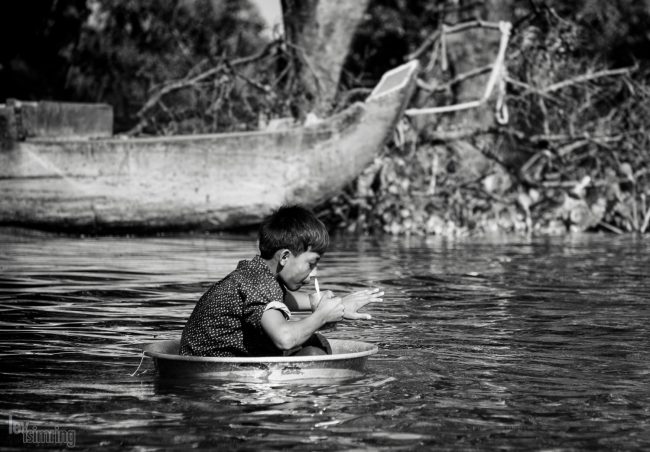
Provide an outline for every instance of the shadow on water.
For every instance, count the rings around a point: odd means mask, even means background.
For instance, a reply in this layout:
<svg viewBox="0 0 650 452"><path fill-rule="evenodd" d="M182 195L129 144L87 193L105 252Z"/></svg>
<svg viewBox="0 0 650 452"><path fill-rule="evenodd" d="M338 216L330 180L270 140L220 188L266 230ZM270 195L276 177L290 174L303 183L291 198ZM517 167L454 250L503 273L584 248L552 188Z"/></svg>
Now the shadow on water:
<svg viewBox="0 0 650 452"><path fill-rule="evenodd" d="M305 449L309 450L518 449L650 449L650 320L649 241L636 237L579 236L560 238L501 238L461 240L337 237L318 274L322 286L340 293L380 285L386 292L385 301L368 308L374 319L363 322L343 322L327 335L333 338L362 340L379 345L379 354L370 357L366 377L337 384L251 384L209 381L164 381L157 378L150 359L141 360L141 345L155 340L177 338L197 299L212 282L231 271L238 260L251 257L256 251L253 236L181 236L138 238L105 237L80 239L0 230L0 408L5 415L0 445L22 447L23 437L6 429L10 422L29 421L40 429L74 430L77 447L115 449L130 447L266 450Z"/></svg>

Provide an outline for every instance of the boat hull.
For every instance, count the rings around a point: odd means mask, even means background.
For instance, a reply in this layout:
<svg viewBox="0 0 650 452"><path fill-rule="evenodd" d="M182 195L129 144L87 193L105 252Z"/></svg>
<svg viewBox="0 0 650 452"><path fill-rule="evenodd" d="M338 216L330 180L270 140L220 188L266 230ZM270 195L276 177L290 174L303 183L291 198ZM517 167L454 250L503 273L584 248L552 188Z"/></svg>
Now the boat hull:
<svg viewBox="0 0 650 452"><path fill-rule="evenodd" d="M159 376L164 379L183 379L194 378L256 383L324 383L339 382L359 378L365 374L365 368L368 357L377 352L377 347L368 343L357 341L330 339L333 355L275 357L249 357L227 358L182 356L178 354L179 340L159 341L144 347L144 354L153 358Z"/></svg>
<svg viewBox="0 0 650 452"><path fill-rule="evenodd" d="M0 224L6 224L77 230L121 230L132 231L178 229L197 229L218 230L257 224L273 210L284 204L300 204L313 207L336 195L362 172L378 153L402 112L413 90L417 63L406 64L396 86L394 77L389 79L394 86L314 125L275 131L143 138L33 138L16 142L9 148L0 151Z"/></svg>

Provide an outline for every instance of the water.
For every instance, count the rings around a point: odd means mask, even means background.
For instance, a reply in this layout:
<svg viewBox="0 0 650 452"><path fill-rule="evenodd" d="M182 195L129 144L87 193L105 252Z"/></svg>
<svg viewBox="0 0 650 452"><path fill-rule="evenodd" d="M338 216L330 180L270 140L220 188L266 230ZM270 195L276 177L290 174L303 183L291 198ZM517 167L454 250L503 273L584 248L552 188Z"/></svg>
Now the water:
<svg viewBox="0 0 650 452"><path fill-rule="evenodd" d="M386 290L386 300L369 308L374 320L340 324L330 337L363 340L377 344L381 351L368 361L368 374L362 379L334 385L259 385L236 383L194 382L167 384L158 380L147 358L136 376L131 376L140 362L140 344L178 336L197 299L213 281L231 271L238 260L255 254L254 238L247 236L197 236L150 238L69 238L5 229L0 236L0 445L22 447L23 435L9 433L9 426L28 421L41 430L56 429L72 436L77 448L135 449L186 448L230 450L480 450L491 449L540 450L641 450L650 448L650 241L638 237L582 236L563 238L469 239L457 242L440 239L338 238L319 269L320 285L339 293L378 285Z"/></svg>

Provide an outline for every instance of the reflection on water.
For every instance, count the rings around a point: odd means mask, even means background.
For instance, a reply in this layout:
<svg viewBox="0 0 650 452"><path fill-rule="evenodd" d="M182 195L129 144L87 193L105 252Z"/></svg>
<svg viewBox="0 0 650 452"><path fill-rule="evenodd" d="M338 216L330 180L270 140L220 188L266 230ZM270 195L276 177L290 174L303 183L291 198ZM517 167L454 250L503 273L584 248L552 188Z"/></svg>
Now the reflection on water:
<svg viewBox="0 0 650 452"><path fill-rule="evenodd" d="M379 285L387 291L384 303L370 307L372 321L342 323L328 336L376 343L381 351L369 359L369 373L362 379L334 385L259 385L236 383L158 381L148 358L136 376L130 376L140 363L140 344L178 336L197 299L212 282L232 270L237 262L256 253L253 236L197 236L150 238L69 238L6 229L0 232L0 420L0 445L21 446L21 435L7 434L9 420L29 421L40 428L74 429L80 447L168 447L213 449L390 450L427 448L446 449L650 449L650 320L649 241L634 237L584 236L565 238L447 240L338 237L318 272L321 284L338 292Z"/></svg>

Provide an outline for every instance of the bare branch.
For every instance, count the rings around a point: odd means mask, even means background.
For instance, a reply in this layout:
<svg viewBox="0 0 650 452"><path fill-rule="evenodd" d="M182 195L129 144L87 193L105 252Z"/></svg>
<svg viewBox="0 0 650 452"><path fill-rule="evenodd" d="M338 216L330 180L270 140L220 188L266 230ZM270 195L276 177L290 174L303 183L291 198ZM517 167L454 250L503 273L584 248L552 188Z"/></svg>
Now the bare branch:
<svg viewBox="0 0 650 452"><path fill-rule="evenodd" d="M522 88L527 91L532 93L546 98L550 100L554 100L554 98L538 88L526 83L512 78L506 75L505 79L508 84Z"/></svg>
<svg viewBox="0 0 650 452"><path fill-rule="evenodd" d="M427 49L429 47L439 40L441 34L440 30L437 30L429 36L415 51L405 56L405 60L408 61L415 59L420 58Z"/></svg>
<svg viewBox="0 0 650 452"><path fill-rule="evenodd" d="M240 78L252 86L261 91L267 94L271 93L271 89L267 86L257 82L247 77L241 73L234 71L231 67L230 69L232 74Z"/></svg>
<svg viewBox="0 0 650 452"><path fill-rule="evenodd" d="M266 56L271 50L285 42L279 39L270 42L259 52L255 54L237 59L233 60L229 62L230 66L236 66L251 63L260 59Z"/></svg>
<svg viewBox="0 0 650 452"><path fill-rule="evenodd" d="M205 79L210 77L224 70L225 66L221 64L192 78L188 79L184 79L170 83L164 86L158 91L152 95L138 112L137 115L141 117L149 110L159 103L164 96L170 93L198 83Z"/></svg>
<svg viewBox="0 0 650 452"><path fill-rule="evenodd" d="M594 73L581 75L577 77L553 84L542 89L542 93L549 93L555 91L577 84L605 77L625 75L629 75L631 71L635 70L637 67L628 67L619 69L598 71Z"/></svg>
<svg viewBox="0 0 650 452"><path fill-rule="evenodd" d="M232 67L251 63L264 57L271 51L271 49L278 45L281 41L277 40L271 42L267 45L259 52L250 56L237 59L219 65L190 78L185 78L168 84L162 87L159 91L152 95L138 112L137 115L141 117L146 112L153 107L166 95L172 92L191 86L195 85L204 80L224 70L228 66Z"/></svg>
<svg viewBox="0 0 650 452"><path fill-rule="evenodd" d="M617 234L622 234L625 232L620 229L610 224L600 220L599 225Z"/></svg>
<svg viewBox="0 0 650 452"><path fill-rule="evenodd" d="M441 85L432 85L420 79L417 80L418 87L426 91L433 92L446 91L451 87L456 84L461 83L466 80L486 73L492 71L492 64L486 65L458 75L454 78L446 83Z"/></svg>

